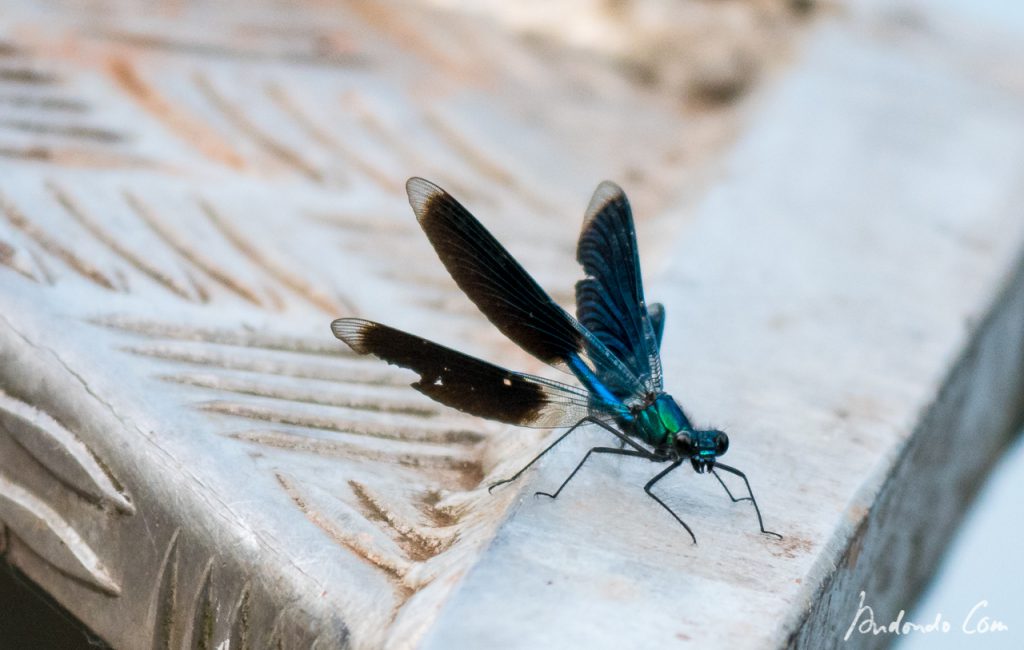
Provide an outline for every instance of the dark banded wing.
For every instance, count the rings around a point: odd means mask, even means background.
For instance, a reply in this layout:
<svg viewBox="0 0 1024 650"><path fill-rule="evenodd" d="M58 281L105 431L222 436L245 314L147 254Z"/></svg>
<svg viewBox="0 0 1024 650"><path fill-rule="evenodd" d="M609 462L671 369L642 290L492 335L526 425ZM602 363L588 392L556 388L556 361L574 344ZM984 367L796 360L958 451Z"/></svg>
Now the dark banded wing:
<svg viewBox="0 0 1024 650"><path fill-rule="evenodd" d="M560 369L568 369L576 357L582 359L607 388L621 400L638 395L643 388L634 375L602 342L553 301L523 268L469 212L444 190L421 178L411 178L407 183L408 198L420 224L439 257L459 287L476 305L489 321L507 337L533 356Z"/></svg>
<svg viewBox="0 0 1024 650"><path fill-rule="evenodd" d="M421 376L411 386L434 400L463 412L488 419L528 427L560 427L574 425L589 414L590 394L583 389L531 375L511 371L411 334L369 320L347 318L335 320L331 326L334 335L346 343L358 354L372 354L394 365L412 370Z"/></svg>
<svg viewBox="0 0 1024 650"><path fill-rule="evenodd" d="M659 347L660 336L653 326L650 313L645 303L634 224L629 203L623 191L614 183L605 180L597 187L586 213L577 249L577 258L587 276L576 284L577 317L582 325L596 336L639 380L648 392L660 393L663 387ZM660 309L662 318L659 327L663 326L664 309Z"/></svg>

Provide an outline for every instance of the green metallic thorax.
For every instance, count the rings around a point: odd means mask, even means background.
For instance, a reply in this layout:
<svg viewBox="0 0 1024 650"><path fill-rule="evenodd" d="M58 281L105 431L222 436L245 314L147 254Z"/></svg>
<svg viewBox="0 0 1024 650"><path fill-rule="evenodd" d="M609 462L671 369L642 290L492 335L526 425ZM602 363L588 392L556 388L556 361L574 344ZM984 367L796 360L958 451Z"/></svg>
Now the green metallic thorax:
<svg viewBox="0 0 1024 650"><path fill-rule="evenodd" d="M673 442L677 433L681 431L691 431L691 426L688 420L673 398L667 394L663 393L636 415L633 424L638 436L645 442L657 448Z"/></svg>

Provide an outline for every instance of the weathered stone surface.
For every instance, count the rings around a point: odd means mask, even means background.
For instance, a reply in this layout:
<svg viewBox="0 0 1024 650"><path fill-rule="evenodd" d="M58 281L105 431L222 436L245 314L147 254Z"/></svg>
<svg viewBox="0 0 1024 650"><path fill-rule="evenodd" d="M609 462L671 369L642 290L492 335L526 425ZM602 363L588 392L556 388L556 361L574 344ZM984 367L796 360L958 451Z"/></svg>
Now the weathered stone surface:
<svg viewBox="0 0 1024 650"><path fill-rule="evenodd" d="M645 86L619 71L622 52L526 41L483 18L407 5L350 4L340 7L267 8L38 13L29 3L4 12L0 42L0 546L5 556L116 647L612 647L681 643L704 647L827 646L834 642L860 588L871 589L881 606L911 596L1020 408L1023 219L1020 215L1024 86L991 58L1001 42L980 26L868 6L823 19L793 55L792 69L757 89L741 132L735 105L683 109L676 84ZM572 302L574 236L591 187L607 176L626 186L637 213L650 299L666 303L665 366L668 387L699 422L727 428L733 442L728 458L748 473L770 528L786 536L781 542L759 535L748 503L731 504L715 483L684 471L659 488L697 533L698 547L639 488L658 468L645 462L594 462L555 503L527 496L560 481L599 433L580 435L517 485L489 495L482 486L519 468L546 435L479 422L438 406L408 388L408 374L347 352L327 328L333 317L354 314L382 320L518 368L537 370L486 324L452 285L416 226L401 191L407 175L428 176L462 198L560 301Z"/></svg>
<svg viewBox="0 0 1024 650"><path fill-rule="evenodd" d="M331 319L356 313L383 319L493 357L530 365L486 326L448 279L412 219L403 191L405 177L417 173L443 184L480 213L562 299L571 300L573 238L590 190L603 176L627 180L641 214L651 215L703 184L708 166L736 128L736 108L725 104L688 123L678 93L638 83L620 69L613 52L597 57L553 40L532 43L482 17L406 4L184 6L142 9L137 4L45 9L34 3L5 3L0 30L0 504L5 556L116 647L292 647L415 643L498 526L515 490L491 498L479 487L504 455L529 453L538 436L491 426L439 407L408 388L409 377L374 360L353 358L329 332Z"/></svg>

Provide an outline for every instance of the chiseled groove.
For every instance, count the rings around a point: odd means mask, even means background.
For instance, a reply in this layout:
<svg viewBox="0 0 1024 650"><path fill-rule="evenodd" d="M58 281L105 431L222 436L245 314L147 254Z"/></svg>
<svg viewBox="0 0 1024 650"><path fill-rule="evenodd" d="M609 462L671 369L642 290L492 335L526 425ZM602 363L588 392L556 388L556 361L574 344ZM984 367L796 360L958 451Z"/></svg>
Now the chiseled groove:
<svg viewBox="0 0 1024 650"><path fill-rule="evenodd" d="M426 290L417 293L410 298L410 303L430 311L445 313L452 317L462 319L472 318L478 321L480 313L477 307L463 295L459 295L454 292L431 295Z"/></svg>
<svg viewBox="0 0 1024 650"><path fill-rule="evenodd" d="M251 650L251 636L250 629L252 613L251 608L251 584L247 581L243 586L236 604L231 613L230 634L230 639L228 647L232 650Z"/></svg>
<svg viewBox="0 0 1024 650"><path fill-rule="evenodd" d="M197 279L194 272L187 269L184 272L195 292L199 297L200 302L205 304L210 302L211 297L209 288Z"/></svg>
<svg viewBox="0 0 1024 650"><path fill-rule="evenodd" d="M213 581L213 562L211 558L205 565L198 592L193 600L193 615L191 625L191 641L187 647L197 650L213 650L213 634L216 621L216 615L212 597Z"/></svg>
<svg viewBox="0 0 1024 650"><path fill-rule="evenodd" d="M196 301L197 297L178 281L147 261L147 259L124 245L84 212L81 206L74 201L69 194L51 181L47 183L47 188L61 206L85 229L111 250L142 273L179 296L187 300Z"/></svg>
<svg viewBox="0 0 1024 650"><path fill-rule="evenodd" d="M269 301L271 308L277 311L284 311L288 308L286 303L275 287L263 283L263 289Z"/></svg>
<svg viewBox="0 0 1024 650"><path fill-rule="evenodd" d="M289 618L287 608L279 608L270 627L270 632L265 641L265 647L269 650L287 650L284 641L284 627Z"/></svg>
<svg viewBox="0 0 1024 650"><path fill-rule="evenodd" d="M443 496L439 489L429 489L416 502L417 509L431 521L435 528L444 528L455 525L461 519L463 514L459 508L450 505L446 506L438 506ZM467 484L466 489L471 489L481 484L483 477L482 468L478 462L475 466L476 474L476 482Z"/></svg>
<svg viewBox="0 0 1024 650"><path fill-rule="evenodd" d="M0 157L9 158L39 162L54 162L56 155L52 148L33 145L35 146L24 147L16 148L18 147L0 146Z"/></svg>
<svg viewBox="0 0 1024 650"><path fill-rule="evenodd" d="M411 51L417 58L445 68L454 76L464 75L469 65L439 50L426 36L427 30L420 29L416 24L410 25L406 19L407 9L385 3L366 3L358 1L345 2L345 7L363 23L403 49Z"/></svg>
<svg viewBox="0 0 1024 650"><path fill-rule="evenodd" d="M402 269L390 268L383 268L375 273L383 279L423 287L427 287L442 292L454 293L456 286L450 275L439 272L431 273L422 272L415 274L409 274Z"/></svg>
<svg viewBox="0 0 1024 650"><path fill-rule="evenodd" d="M27 108L51 111L61 111L81 114L89 111L89 105L82 101L60 97L53 97L25 95L5 95L0 97L0 105L5 105L17 108Z"/></svg>
<svg viewBox="0 0 1024 650"><path fill-rule="evenodd" d="M342 95L342 102L345 109L353 112L358 120L361 127L374 136L388 151L393 152L404 162L407 168L416 169L418 174L424 175L441 184L451 193L464 199L471 198L479 202L487 201L490 197L477 191L473 186L463 184L461 179L449 175L447 169L440 167L432 160L425 157L416 149L410 145L408 139L396 133L382 122L378 112L368 105L365 99L354 91L348 91ZM544 214L551 214L550 208Z"/></svg>
<svg viewBox="0 0 1024 650"><path fill-rule="evenodd" d="M116 290L114 283L96 267L82 259L70 249L64 246L33 222L0 193L0 212L4 213L10 223L21 231L48 253L60 259L82 276L90 280L96 284L110 290Z"/></svg>
<svg viewBox="0 0 1024 650"><path fill-rule="evenodd" d="M122 142L128 138L123 133L93 126L52 124L52 123L16 119L14 120L0 120L0 128L40 135L55 136L87 140L107 144Z"/></svg>
<svg viewBox="0 0 1024 650"><path fill-rule="evenodd" d="M201 92L218 111L241 132L247 135L279 161L289 166L314 182L320 184L324 182L323 174L292 149L266 133L247 117L239 107L233 104L219 92L202 72L197 71L192 79Z"/></svg>
<svg viewBox="0 0 1024 650"><path fill-rule="evenodd" d="M41 279L36 277L28 266L24 262L15 247L0 239L0 264L7 267L28 279L37 282L41 282Z"/></svg>
<svg viewBox="0 0 1024 650"><path fill-rule="evenodd" d="M411 222L395 220L391 215L379 215L363 213L358 216L352 216L336 212L327 213L311 213L306 215L307 219L316 223L354 233L361 234L397 236L415 236L420 232Z"/></svg>
<svg viewBox="0 0 1024 650"><path fill-rule="evenodd" d="M424 114L425 120L439 137L445 142L462 158L466 160L483 176L490 179L499 186L512 190L514 194L528 203L541 214L557 214L559 208L536 195L533 188L524 183L480 148L472 143L444 120L436 112L430 111Z"/></svg>
<svg viewBox="0 0 1024 650"><path fill-rule="evenodd" d="M170 344L161 343L138 346L127 346L120 349L133 354L146 357L223 369L297 378L376 386L405 387L411 383L409 375L388 368L375 359L353 359L337 364L333 358L313 365L307 361L294 361L249 355L240 355L236 350L225 350L204 346L190 349Z"/></svg>
<svg viewBox="0 0 1024 650"><path fill-rule="evenodd" d="M159 570L159 579L156 585L151 606L153 614L153 635L152 646L153 650L172 650L179 647L175 641L177 636L176 631L178 612L179 550L180 527L173 532L168 543L168 547Z"/></svg>
<svg viewBox="0 0 1024 650"><path fill-rule="evenodd" d="M121 596L121 588L109 573L95 551L80 534L75 525L64 518L44 500L0 473L0 519L6 527L26 542L33 551L55 569L110 596Z"/></svg>
<svg viewBox="0 0 1024 650"><path fill-rule="evenodd" d="M33 249L26 248L28 255L32 260L35 266L35 269L39 271L42 276L44 284L53 285L57 282L58 278L57 274L49 267L42 253Z"/></svg>
<svg viewBox="0 0 1024 650"><path fill-rule="evenodd" d="M241 328L216 328L198 327L181 323L171 323L115 315L92 319L88 321L100 326L153 338L161 338L186 341L192 341L240 347L333 356L357 356L338 341L330 337L318 339L248 332Z"/></svg>
<svg viewBox="0 0 1024 650"><path fill-rule="evenodd" d="M384 504L379 496L374 494L363 484L355 480L348 480L349 484L357 498L364 513L371 521L379 521L387 525L398 538L398 542L411 560L420 562L425 561L439 554L451 546L456 538L455 534L442 537L426 535L419 531L416 526L403 520Z"/></svg>
<svg viewBox="0 0 1024 650"><path fill-rule="evenodd" d="M42 85L55 83L58 79L53 73L45 72L26 67L9 67L5 66L0 68L0 81L15 83L35 85Z"/></svg>
<svg viewBox="0 0 1024 650"><path fill-rule="evenodd" d="M315 454L324 457L352 459L356 458L417 469L454 471L473 476L480 475L480 464L470 456L447 446L435 445L427 452L427 443L396 441L389 441L389 450L372 449L362 445L339 440L329 440L300 434L290 430L268 429L251 429L222 434L229 438L282 450Z"/></svg>
<svg viewBox="0 0 1024 650"><path fill-rule="evenodd" d="M328 314L335 315L354 315L356 311L351 304L337 300L326 292L316 287L302 276L292 271L287 264L280 264L272 257L261 251L238 230L205 199L199 198L198 203L201 211L226 240L233 244L238 251L252 262L255 267L263 270L299 296Z"/></svg>
<svg viewBox="0 0 1024 650"><path fill-rule="evenodd" d="M250 419L351 434L383 439L416 442L425 442L473 445L484 439L483 435L477 432L463 429L427 429L421 426L403 426L390 423L386 425L359 420L284 409L275 404L269 404L223 400L212 400L196 404L197 408L209 412Z"/></svg>
<svg viewBox="0 0 1024 650"><path fill-rule="evenodd" d="M355 153L349 148L342 145L340 141L311 119L298 105L287 91L277 83L269 82L265 88L265 92L281 111L289 116L311 138L332 151L341 155L359 172L386 192L394 193L400 188L400 184L382 170Z"/></svg>
<svg viewBox="0 0 1024 650"><path fill-rule="evenodd" d="M0 146L0 157L19 159L87 169L155 169L167 171L173 168L152 159L137 155L118 152L109 148L98 150L83 148L31 145L23 147Z"/></svg>
<svg viewBox="0 0 1024 650"><path fill-rule="evenodd" d="M130 61L121 57L115 57L109 63L110 73L118 86L132 97L150 114L163 123L183 141L194 147L208 158L234 169L242 169L246 164L241 156L218 134L210 127L194 116L187 113L177 104L169 101L156 91L154 87L144 81Z"/></svg>
<svg viewBox="0 0 1024 650"><path fill-rule="evenodd" d="M326 54L317 50L303 51L264 51L253 49L243 49L223 44L208 42L191 42L155 34L134 33L126 31L94 31L90 35L133 46L199 56L205 59L212 57L257 62L266 60L292 62L318 66L331 66L350 67L361 64L364 60L361 56L347 52L337 51Z"/></svg>
<svg viewBox="0 0 1024 650"><path fill-rule="evenodd" d="M354 113L360 126L382 143L386 149L402 160L410 168L420 170L416 173L426 173L431 171L433 166L424 158L420 152L410 145L408 140L399 136L391 130L382 122L379 112L372 109L362 95L353 90L348 90L342 96L342 104L345 109Z"/></svg>
<svg viewBox="0 0 1024 650"><path fill-rule="evenodd" d="M264 306L256 290L204 255L173 232L171 228L148 206L141 201L135 194L125 190L123 194L126 202L139 217L170 247L196 268L202 271L226 288L242 298L258 306Z"/></svg>
<svg viewBox="0 0 1024 650"><path fill-rule="evenodd" d="M130 499L115 479L91 450L78 436L48 414L29 404L12 397L0 389L0 425L14 441L53 476L56 480L93 502L111 506L122 513L130 515L136 512Z"/></svg>
<svg viewBox="0 0 1024 650"><path fill-rule="evenodd" d="M369 548L357 535L351 535L337 526L331 521L309 505L306 499L291 480L279 472L275 472L275 477L287 495L311 522L323 531L338 544L348 549L385 573L394 580L399 587L408 593L409 587L405 585L405 578L412 566L404 562L399 563L385 557Z"/></svg>
<svg viewBox="0 0 1024 650"><path fill-rule="evenodd" d="M434 407L428 404L420 404L410 403L406 400L391 400L383 399L379 396L359 396L339 394L338 392L318 391L307 385L300 388L246 378L230 377L212 373L181 373L177 374L158 376L164 381L258 397L263 397L293 402L383 413L392 413L424 417L435 417L443 414L443 407Z"/></svg>
<svg viewBox="0 0 1024 650"><path fill-rule="evenodd" d="M433 111L424 113L424 118L428 125L464 159L471 163L481 175L490 179L502 186L510 188L518 187L519 183L513 174L502 165L493 160L478 147L471 143Z"/></svg>

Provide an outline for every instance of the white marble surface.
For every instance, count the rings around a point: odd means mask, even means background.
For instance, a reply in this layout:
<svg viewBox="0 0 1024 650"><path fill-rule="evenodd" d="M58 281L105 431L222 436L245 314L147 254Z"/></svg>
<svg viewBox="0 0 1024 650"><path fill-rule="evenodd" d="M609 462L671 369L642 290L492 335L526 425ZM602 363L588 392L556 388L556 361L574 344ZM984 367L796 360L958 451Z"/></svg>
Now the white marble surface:
<svg viewBox="0 0 1024 650"><path fill-rule="evenodd" d="M490 497L481 486L502 461L530 453L537 432L512 432L440 407L408 388L410 377L373 359L355 359L328 329L333 318L350 314L378 318L496 360L528 366L455 289L415 224L402 187L414 173L442 184L475 210L561 300L571 301L572 247L589 194L602 177L624 179L643 218L694 194L739 122L739 106L725 103L684 122L683 96L637 80L612 59L583 55L557 42L529 42L480 17L437 11L421 3L64 4L8 2L0 13L0 546L9 560L116 647L374 647L414 645L491 537L515 491ZM661 225L673 237L685 227L686 213L673 211Z"/></svg>
<svg viewBox="0 0 1024 650"><path fill-rule="evenodd" d="M528 648L659 646L748 648L828 645L856 586L887 574L886 602L901 596L945 540L899 536L891 515L916 504L905 471L917 462L958 482L979 476L1013 410L1022 297L1008 285L1024 242L1024 91L979 27L865 6L824 15L791 61L747 103L743 129L734 109L681 110L677 98L628 81L599 57L538 49L471 18L439 21L437 31L415 26L429 11L352 3L339 13L185 11L138 15L119 6L97 17L17 5L3 16L7 81L35 102L4 125L0 164L0 517L4 555L117 646ZM560 480L599 433L573 440L519 483L491 496L482 486L518 468L539 446L544 434L485 424L438 407L407 388L408 375L347 354L327 329L333 317L354 314L379 319L519 368L535 369L483 321L445 276L405 206L400 184L412 172L434 178L464 200L559 300L571 301L573 241L589 192L601 176L619 179L634 200L650 298L667 306L664 357L667 385L697 422L726 428L732 438L728 459L749 474L769 527L786 536L781 542L760 535L748 504L731 504L713 481L684 470L659 487L701 540L697 547L639 488L658 469L645 462L595 461L555 503L529 495ZM949 528L960 502L945 498L932 516ZM935 447L956 450L955 464L935 461ZM909 511L908 531L928 521Z"/></svg>

